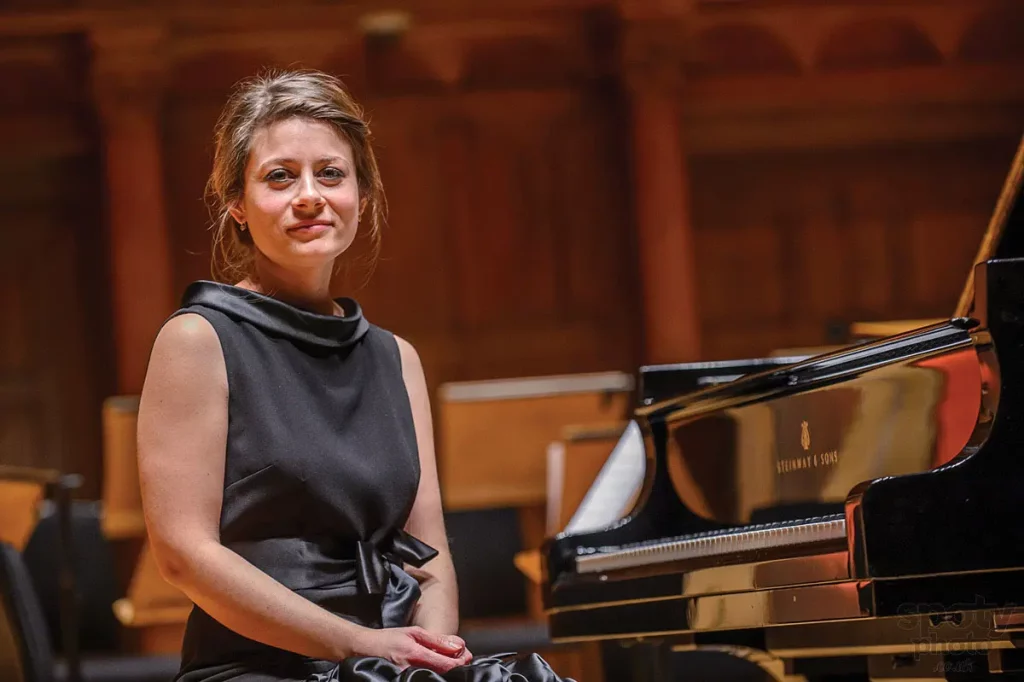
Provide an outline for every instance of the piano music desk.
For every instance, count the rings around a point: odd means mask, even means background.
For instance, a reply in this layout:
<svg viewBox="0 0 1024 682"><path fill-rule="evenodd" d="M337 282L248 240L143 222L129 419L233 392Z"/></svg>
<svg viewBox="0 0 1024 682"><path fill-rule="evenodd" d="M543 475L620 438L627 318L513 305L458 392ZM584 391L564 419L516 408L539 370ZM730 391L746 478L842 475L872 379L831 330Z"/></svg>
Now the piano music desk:
<svg viewBox="0 0 1024 682"><path fill-rule="evenodd" d="M563 530L570 521L591 488L627 426L625 420L610 423L570 425L564 428L560 439L549 444L548 451L547 470L549 490L548 499L547 535L551 536Z"/></svg>
<svg viewBox="0 0 1024 682"><path fill-rule="evenodd" d="M609 424L585 425L571 425L564 428L562 438L549 444L547 455L548 492L545 535L551 536L561 531L568 523L590 489L626 427L626 422L616 422ZM515 561L517 569L534 584L540 585L542 581L542 571L540 551L539 547L530 547L516 554Z"/></svg>

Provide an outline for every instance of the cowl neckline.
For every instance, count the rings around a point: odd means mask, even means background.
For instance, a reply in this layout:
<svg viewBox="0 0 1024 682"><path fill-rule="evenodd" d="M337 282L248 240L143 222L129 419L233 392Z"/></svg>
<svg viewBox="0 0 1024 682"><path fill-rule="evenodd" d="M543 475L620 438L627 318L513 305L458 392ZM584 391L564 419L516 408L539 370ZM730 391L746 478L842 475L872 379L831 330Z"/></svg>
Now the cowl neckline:
<svg viewBox="0 0 1024 682"><path fill-rule="evenodd" d="M344 312L343 316L327 315L307 310L273 297L236 286L213 281L199 280L189 285L183 295L181 307L200 306L219 311L235 319L247 322L267 332L301 342L325 348L346 348L358 342L368 331L369 325L360 306L354 299L343 297L334 299Z"/></svg>

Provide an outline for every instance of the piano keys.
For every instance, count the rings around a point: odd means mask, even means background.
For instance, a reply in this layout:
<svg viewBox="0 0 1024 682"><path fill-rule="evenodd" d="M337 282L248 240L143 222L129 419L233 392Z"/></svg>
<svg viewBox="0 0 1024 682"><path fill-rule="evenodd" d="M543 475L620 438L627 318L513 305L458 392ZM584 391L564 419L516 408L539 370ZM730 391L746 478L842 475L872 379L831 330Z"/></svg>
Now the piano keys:
<svg viewBox="0 0 1024 682"><path fill-rule="evenodd" d="M1020 251L1024 205L1021 201L1024 145L1019 149L957 309L948 320L810 357L740 362L729 381L714 363L641 370L642 401L634 412L632 431L643 442L644 474L630 493L636 501L624 515L586 508L588 500L610 499L601 476L576 517L600 519L600 523L578 524L549 539L545 547L545 610L554 640L660 641L671 650L710 648L734 653L774 677L852 672L871 679L993 677L1024 670L1024 557L1024 344L1024 259Z"/></svg>

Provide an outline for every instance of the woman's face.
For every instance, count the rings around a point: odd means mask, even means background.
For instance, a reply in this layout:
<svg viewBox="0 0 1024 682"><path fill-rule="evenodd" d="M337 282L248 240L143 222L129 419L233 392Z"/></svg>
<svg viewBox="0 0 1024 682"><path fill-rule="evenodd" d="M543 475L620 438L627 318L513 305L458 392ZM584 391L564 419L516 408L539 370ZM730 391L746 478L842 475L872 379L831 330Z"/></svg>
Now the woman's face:
<svg viewBox="0 0 1024 682"><path fill-rule="evenodd" d="M231 213L237 221L245 224L256 246L265 258L282 268L296 270L327 267L352 244L357 232L360 206L356 168L351 147L328 123L294 118L275 123L256 132L246 169L243 196Z"/></svg>

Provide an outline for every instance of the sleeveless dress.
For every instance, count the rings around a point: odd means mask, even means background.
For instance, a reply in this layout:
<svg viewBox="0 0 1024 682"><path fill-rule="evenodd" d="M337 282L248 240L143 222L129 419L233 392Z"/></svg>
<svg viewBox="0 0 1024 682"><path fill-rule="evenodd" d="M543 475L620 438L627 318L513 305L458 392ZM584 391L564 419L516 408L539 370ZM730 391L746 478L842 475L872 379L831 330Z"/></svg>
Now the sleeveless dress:
<svg viewBox="0 0 1024 682"><path fill-rule="evenodd" d="M227 373L229 396L224 488L220 523L221 543L290 589L345 619L367 627L384 628L408 626L421 590L402 565L422 566L437 552L403 530L418 488L420 469L412 411L403 378L399 348L392 334L368 322L354 299L338 299L345 317L321 315L239 287L199 280L188 287L176 316L194 312L209 322L219 338ZM195 606L186 625L178 682L218 682L226 679L253 682L499 682L563 682L537 654L479 658L444 675L413 667L402 671L385 659L358 656L341 661L316 660L254 641L225 627Z"/></svg>

